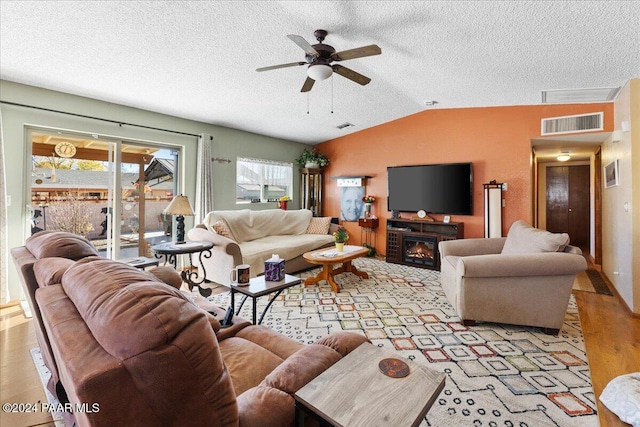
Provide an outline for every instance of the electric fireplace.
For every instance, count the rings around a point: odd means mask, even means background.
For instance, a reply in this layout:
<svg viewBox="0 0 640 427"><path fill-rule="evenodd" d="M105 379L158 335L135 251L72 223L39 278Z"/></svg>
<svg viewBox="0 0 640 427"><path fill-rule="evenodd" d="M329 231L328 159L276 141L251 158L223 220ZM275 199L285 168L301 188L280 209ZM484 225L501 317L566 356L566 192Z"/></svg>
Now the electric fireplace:
<svg viewBox="0 0 640 427"><path fill-rule="evenodd" d="M402 262L409 264L413 264L417 266L422 266L437 267L437 244L438 240L436 236L414 235L404 235L402 238Z"/></svg>

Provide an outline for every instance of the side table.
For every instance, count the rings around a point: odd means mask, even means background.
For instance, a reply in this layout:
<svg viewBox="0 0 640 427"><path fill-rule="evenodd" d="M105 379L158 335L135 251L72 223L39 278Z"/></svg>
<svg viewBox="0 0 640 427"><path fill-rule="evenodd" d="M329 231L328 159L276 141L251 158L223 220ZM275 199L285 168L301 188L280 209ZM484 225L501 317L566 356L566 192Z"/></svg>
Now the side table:
<svg viewBox="0 0 640 427"><path fill-rule="evenodd" d="M236 311L235 315L239 314L242 307L247 298L252 298L253 309L252 316L253 325L262 323L263 318L275 299L278 297L283 290L301 283L301 278L289 275L285 275L284 279L280 281L266 281L264 275L250 279L249 285L241 285L234 283L230 284L231 292L231 307L235 310L235 294L240 293L245 295ZM257 298L261 296L270 294L276 292L270 299L267 305L263 311L257 323L256 323L257 315Z"/></svg>
<svg viewBox="0 0 640 427"><path fill-rule="evenodd" d="M199 293L206 298L212 294L212 289L199 286L205 282L206 272L202 263L202 258L210 258L212 255L211 249L214 243L203 241L199 242L188 242L180 244L174 243L164 243L150 247L155 254L155 257L159 259L164 256L164 263L173 265L174 269L177 269L177 256L185 254L188 256L190 266L194 267L192 256L194 254L198 254L198 258L202 271L202 278L197 281L198 273L193 269L183 270L181 273L182 280L188 284L191 291L194 286L198 287Z"/></svg>
<svg viewBox="0 0 640 427"><path fill-rule="evenodd" d="M376 245L376 234L375 230L379 224L379 218L374 218L369 217L367 218L361 218L357 221L361 229L361 241L364 245L366 243L367 247L375 249ZM364 234L364 240L363 237L363 232Z"/></svg>
<svg viewBox="0 0 640 427"><path fill-rule="evenodd" d="M156 258L146 257L138 257L136 258L121 259L117 261L130 265L139 269L144 269L151 266L158 266L160 261Z"/></svg>
<svg viewBox="0 0 640 427"><path fill-rule="evenodd" d="M363 343L359 347L337 362L295 393L297 426L305 426L305 416L309 414L321 420L321 425L360 427L414 427L420 424L444 387L446 378L445 374L400 357L396 352L376 347L370 343ZM379 365L384 359L399 360L408 366L408 372L404 372L404 376L393 377L385 375Z"/></svg>

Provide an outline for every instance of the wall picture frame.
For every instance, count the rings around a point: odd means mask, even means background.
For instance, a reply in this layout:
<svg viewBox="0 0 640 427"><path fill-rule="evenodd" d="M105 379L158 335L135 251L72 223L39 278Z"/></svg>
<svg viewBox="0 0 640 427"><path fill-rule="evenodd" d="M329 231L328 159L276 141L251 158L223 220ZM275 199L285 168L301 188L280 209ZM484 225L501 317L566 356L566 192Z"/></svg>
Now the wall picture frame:
<svg viewBox="0 0 640 427"><path fill-rule="evenodd" d="M604 166L604 178L605 188L610 188L619 185L619 161L616 159Z"/></svg>
<svg viewBox="0 0 640 427"><path fill-rule="evenodd" d="M343 221L358 221L359 218L364 218L364 203L362 200L365 194L365 186L344 186L340 188L341 197L340 200L340 219Z"/></svg>

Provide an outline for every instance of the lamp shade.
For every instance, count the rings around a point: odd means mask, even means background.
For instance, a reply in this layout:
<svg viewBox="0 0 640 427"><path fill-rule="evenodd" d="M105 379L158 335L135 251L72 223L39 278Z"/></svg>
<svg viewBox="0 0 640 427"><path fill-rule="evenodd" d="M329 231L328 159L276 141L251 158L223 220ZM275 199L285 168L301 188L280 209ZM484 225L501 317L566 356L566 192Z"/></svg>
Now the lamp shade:
<svg viewBox="0 0 640 427"><path fill-rule="evenodd" d="M179 195L175 197L165 209L163 213L171 215L194 216L194 212L187 197L183 195Z"/></svg>
<svg viewBox="0 0 640 427"><path fill-rule="evenodd" d="M310 78L316 81L328 79L332 75L333 71L329 65L321 64L313 65L313 64L308 67L307 73Z"/></svg>

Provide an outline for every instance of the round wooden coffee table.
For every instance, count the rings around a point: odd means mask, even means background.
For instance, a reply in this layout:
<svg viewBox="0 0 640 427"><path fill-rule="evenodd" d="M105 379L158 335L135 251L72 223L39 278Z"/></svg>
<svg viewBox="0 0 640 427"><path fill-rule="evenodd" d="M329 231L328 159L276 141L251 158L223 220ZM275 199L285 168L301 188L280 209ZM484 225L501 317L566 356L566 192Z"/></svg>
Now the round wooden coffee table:
<svg viewBox="0 0 640 427"><path fill-rule="evenodd" d="M326 248L304 253L303 258L311 264L322 265L322 271L316 276L305 279L304 286L315 284L322 280L326 280L332 288L334 292L339 293L339 287L333 277L344 272L350 272L368 280L368 274L357 270L351 263L352 260L366 255L370 252L368 248L364 247L349 245L344 245L344 252L337 252L335 248L331 249ZM343 264L338 268L332 268L336 264Z"/></svg>

